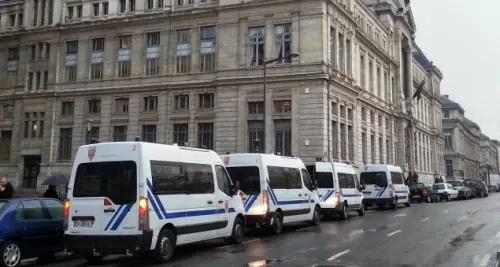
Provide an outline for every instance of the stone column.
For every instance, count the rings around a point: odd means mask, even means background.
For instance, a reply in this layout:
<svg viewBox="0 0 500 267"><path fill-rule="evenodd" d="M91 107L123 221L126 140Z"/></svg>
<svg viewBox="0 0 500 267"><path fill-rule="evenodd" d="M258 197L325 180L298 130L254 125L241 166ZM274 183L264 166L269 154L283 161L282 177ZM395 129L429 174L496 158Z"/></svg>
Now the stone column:
<svg viewBox="0 0 500 267"><path fill-rule="evenodd" d="M125 0L125 6L126 4L125 12L130 12L130 0Z"/></svg>
<svg viewBox="0 0 500 267"><path fill-rule="evenodd" d="M349 73L347 69L347 68L349 64L347 64L348 59L347 56L347 37L345 32L343 35L343 36L342 40L340 40L343 44L344 49L343 50L343 55L342 55L344 59L343 66L342 65L344 73Z"/></svg>
<svg viewBox="0 0 500 267"><path fill-rule="evenodd" d="M40 26L41 24L41 19L42 5L41 0L39 0L38 3L37 13L37 17L36 26Z"/></svg>
<svg viewBox="0 0 500 267"><path fill-rule="evenodd" d="M15 17L14 27L18 27L19 23L19 14L16 14Z"/></svg>
<svg viewBox="0 0 500 267"><path fill-rule="evenodd" d="M334 68L339 69L339 34L338 27L336 24L334 27L334 36L335 34L333 47L334 51L334 62L332 62L332 66L333 64Z"/></svg>
<svg viewBox="0 0 500 267"><path fill-rule="evenodd" d="M47 1L44 1L45 6L44 13L45 13L44 16L44 25L49 25L49 3L48 5L49 0L45 0Z"/></svg>
<svg viewBox="0 0 500 267"><path fill-rule="evenodd" d="M37 72L35 71L31 72L33 73L32 84L31 90L35 90L39 88L36 87L37 83Z"/></svg>

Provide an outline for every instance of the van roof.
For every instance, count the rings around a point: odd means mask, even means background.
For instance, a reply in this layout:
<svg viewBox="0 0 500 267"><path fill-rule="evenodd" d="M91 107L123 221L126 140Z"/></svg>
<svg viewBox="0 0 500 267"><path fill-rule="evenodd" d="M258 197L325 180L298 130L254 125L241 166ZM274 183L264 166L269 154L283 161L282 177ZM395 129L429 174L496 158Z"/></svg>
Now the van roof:
<svg viewBox="0 0 500 267"><path fill-rule="evenodd" d="M402 172L402 170L399 166L383 164L366 164L364 165L363 165L359 168L360 172L377 171L384 171L389 170Z"/></svg>
<svg viewBox="0 0 500 267"><path fill-rule="evenodd" d="M220 155L224 162L226 158L228 160L226 165L233 165L243 166L248 165L247 163L251 162L253 166L259 161L264 162L268 165L277 165L279 166L284 165L297 164L301 166L301 167L305 167L301 159L294 157L274 155L272 154L247 153L242 153L238 154L232 154Z"/></svg>

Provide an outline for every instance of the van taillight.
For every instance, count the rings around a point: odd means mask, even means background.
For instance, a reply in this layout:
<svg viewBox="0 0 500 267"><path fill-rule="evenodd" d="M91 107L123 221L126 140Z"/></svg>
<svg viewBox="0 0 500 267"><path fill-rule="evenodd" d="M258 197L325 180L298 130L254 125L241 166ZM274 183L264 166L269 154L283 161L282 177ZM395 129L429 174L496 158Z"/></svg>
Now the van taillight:
<svg viewBox="0 0 500 267"><path fill-rule="evenodd" d="M341 193L337 192L336 191L335 196L337 203L340 203L340 194Z"/></svg>
<svg viewBox="0 0 500 267"><path fill-rule="evenodd" d="M268 214L269 210L269 194L267 190L263 190L263 210L267 212Z"/></svg>
<svg viewBox="0 0 500 267"><path fill-rule="evenodd" d="M139 200L139 230L141 231L145 231L149 230L149 220L148 203L148 199L143 197L142 196Z"/></svg>
<svg viewBox="0 0 500 267"><path fill-rule="evenodd" d="M64 216L63 223L64 230L65 232L68 228L69 214L70 202L69 200L65 200L63 208L63 212Z"/></svg>
<svg viewBox="0 0 500 267"><path fill-rule="evenodd" d="M428 193L427 189L423 189L422 191L423 195L427 195Z"/></svg>
<svg viewBox="0 0 500 267"><path fill-rule="evenodd" d="M394 193L393 190L393 185L389 185L389 192L391 197L392 197Z"/></svg>

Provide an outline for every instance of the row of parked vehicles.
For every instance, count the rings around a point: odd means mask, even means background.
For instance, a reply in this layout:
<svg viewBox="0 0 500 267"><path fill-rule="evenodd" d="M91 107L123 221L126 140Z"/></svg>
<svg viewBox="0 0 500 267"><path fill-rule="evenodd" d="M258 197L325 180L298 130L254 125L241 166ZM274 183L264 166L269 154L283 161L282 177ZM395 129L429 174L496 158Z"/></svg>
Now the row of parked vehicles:
<svg viewBox="0 0 500 267"><path fill-rule="evenodd" d="M176 246L218 238L237 244L242 242L247 228L256 228L280 235L284 224L302 222L318 226L321 216L339 215L342 219L348 219L348 212L353 211L363 216L367 207L376 206L388 206L395 209L400 205L411 206L410 190L405 184L401 168L389 165L363 165L358 171L348 164L325 162L317 162L307 166L298 158L264 154L229 154L220 156L213 151L184 147L138 142L113 142L81 146L77 152L68 188L68 197L64 203L48 199L25 199L0 202L0 226L1 266L16 267L22 258L38 255L43 259L51 259L55 252L62 249L80 255L92 264L99 263L105 256L113 254L132 254L166 263L172 257ZM34 236L38 236L37 242L32 242Z"/></svg>
<svg viewBox="0 0 500 267"><path fill-rule="evenodd" d="M423 183L419 183L411 184L410 187L411 198L412 202L424 202L431 203L435 202L456 200L463 199L465 200L480 197L480 198L489 196L490 189L482 180L470 180L466 179L464 180L454 180L444 183L435 183L431 185Z"/></svg>

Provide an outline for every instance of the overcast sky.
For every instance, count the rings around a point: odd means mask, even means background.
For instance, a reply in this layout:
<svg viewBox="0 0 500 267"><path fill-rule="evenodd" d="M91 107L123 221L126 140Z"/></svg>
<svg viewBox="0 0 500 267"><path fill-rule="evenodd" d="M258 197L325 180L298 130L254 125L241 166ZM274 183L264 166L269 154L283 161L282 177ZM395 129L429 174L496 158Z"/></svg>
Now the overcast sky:
<svg viewBox="0 0 500 267"><path fill-rule="evenodd" d="M500 139L500 87L498 83L500 75L500 59L500 34L498 27L500 0L411 0L412 10L417 29L416 36L416 41L428 58L442 71L444 78L441 84L441 94L449 94L451 99L459 103L465 109L465 116L479 124L484 134L494 139Z"/></svg>

